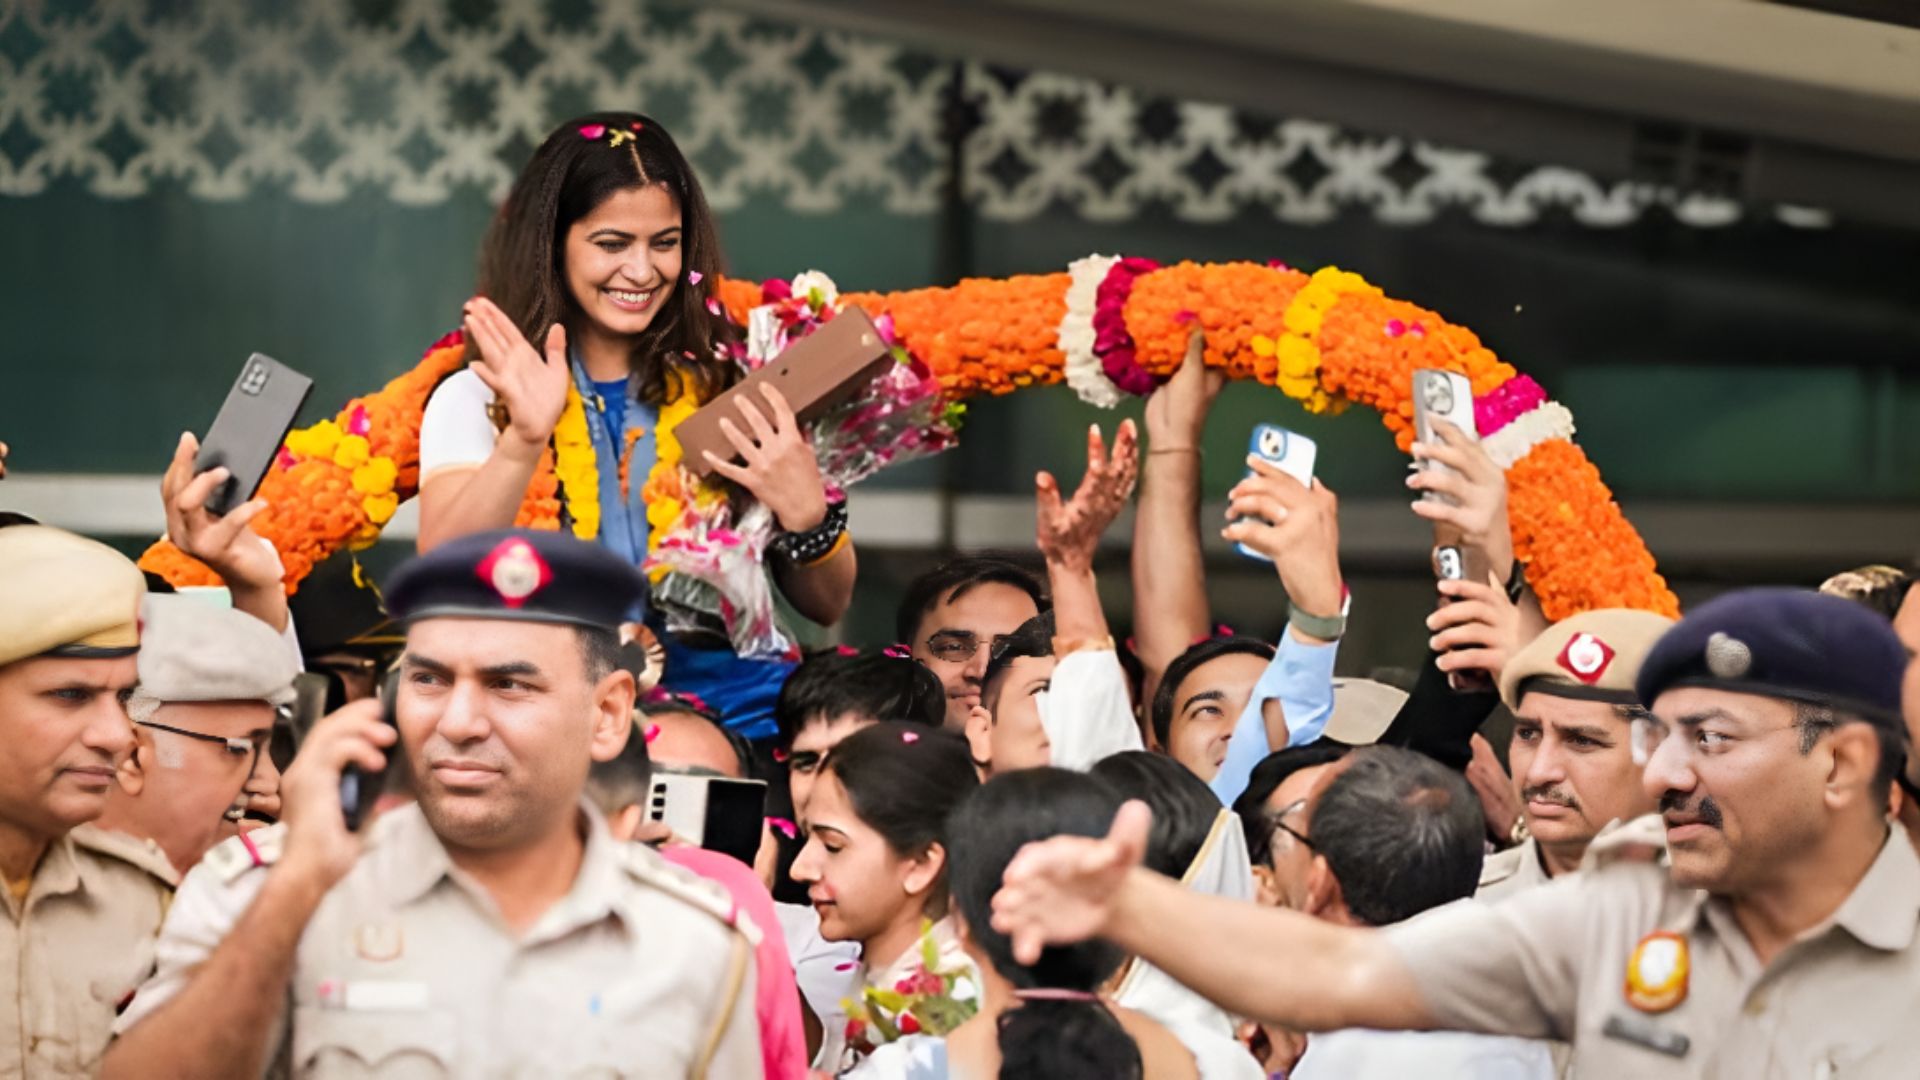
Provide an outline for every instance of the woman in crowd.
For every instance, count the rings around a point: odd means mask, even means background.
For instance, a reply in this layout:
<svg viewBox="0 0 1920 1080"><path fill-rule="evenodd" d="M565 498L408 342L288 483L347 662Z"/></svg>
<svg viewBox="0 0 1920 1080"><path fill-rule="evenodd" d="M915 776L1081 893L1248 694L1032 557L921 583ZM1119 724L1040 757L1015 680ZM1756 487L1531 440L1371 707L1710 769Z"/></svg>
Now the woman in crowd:
<svg viewBox="0 0 1920 1080"><path fill-rule="evenodd" d="M1099 941L1045 949L1036 963L1024 966L1013 959L1010 939L991 928L991 901L1009 861L1026 843L1056 835L1102 836L1122 800L1109 786L1083 773L1040 767L997 776L965 800L949 820L949 877L958 928L967 951L982 972L983 996L980 1012L942 1038L912 1036L876 1051L854 1075L879 1080L950 1080L998 1077L1118 1080L1143 1077L1180 1078L1209 1076L1175 1034L1146 1015L1103 999L1097 994L1125 959L1118 949Z"/></svg>
<svg viewBox="0 0 1920 1080"><path fill-rule="evenodd" d="M594 491L562 491L562 527L574 528L640 565L648 554L659 424L663 409L681 413L712 398L741 375L727 348L733 329L707 298L722 269L715 225L693 170L664 128L639 113L605 112L567 121L545 140L514 184L488 232L480 258L478 294L465 304L463 326L470 365L441 383L427 403L421 429L420 546L424 551L457 536L516 524L544 458L563 483L589 461ZM774 580L799 613L823 625L837 621L850 601L856 566L842 507L830 504L812 451L786 401L770 390L744 432L726 425L743 463L714 466L746 498L765 504L781 530L768 556ZM772 702L791 664L745 662L733 654L716 626L713 633L665 635L669 684L707 700L751 739L773 735ZM586 431L556 432L572 391L584 407ZM781 553L825 551L811 561Z"/></svg>
<svg viewBox="0 0 1920 1080"><path fill-rule="evenodd" d="M889 990L923 975L928 940L937 956L934 973L949 973L955 1001L978 997L978 978L959 943L947 910L947 850L943 835L948 815L979 782L964 741L953 734L913 723L872 725L841 740L828 755L800 812L807 839L792 868L793 879L805 883L825 940L858 942L860 959L847 973L843 997L859 999L866 988ZM846 1015L821 1016L824 1041L815 1063L837 1069L851 1063L861 1048L865 1030L857 1021L851 1036Z"/></svg>
<svg viewBox="0 0 1920 1080"><path fill-rule="evenodd" d="M1196 891L1241 900L1254 898L1254 880L1244 836L1236 815L1222 807L1209 786L1176 760L1159 753L1136 751L1106 757L1091 770L1093 776L1112 787L1122 800L1135 799L1148 804L1154 817L1144 863L1147 867ZM1259 1078L1263 1073L1236 1036L1236 1022L1229 1014L1152 965L1131 958L1108 987L1115 1001L1154 1018L1176 1034L1200 1062L1203 1076Z"/></svg>

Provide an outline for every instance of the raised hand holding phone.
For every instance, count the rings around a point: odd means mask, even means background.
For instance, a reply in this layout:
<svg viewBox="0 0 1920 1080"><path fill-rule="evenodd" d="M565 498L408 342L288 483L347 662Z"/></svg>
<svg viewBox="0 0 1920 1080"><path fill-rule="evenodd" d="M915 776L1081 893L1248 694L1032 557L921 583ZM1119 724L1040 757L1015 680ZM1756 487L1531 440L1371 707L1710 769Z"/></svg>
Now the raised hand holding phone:
<svg viewBox="0 0 1920 1080"><path fill-rule="evenodd" d="M329 887L351 870L362 850L362 839L347 827L340 799L341 777L350 766L371 774L383 771L398 739L395 729L381 720L381 703L367 699L346 706L317 722L282 779L282 820L287 830L285 849L279 863L282 872L310 875L320 887Z"/></svg>
<svg viewBox="0 0 1920 1080"><path fill-rule="evenodd" d="M348 763L341 771L339 779L339 803L345 828L351 831L359 831L371 816L375 804L385 789L387 775L397 754L391 751L385 754L379 768L369 768L357 763ZM383 682L378 696L381 723L396 735L392 743L397 744L397 699L399 687L399 671L389 673Z"/></svg>
<svg viewBox="0 0 1920 1080"><path fill-rule="evenodd" d="M1488 552L1469 537L1466 516L1459 513L1467 490L1466 475L1455 463L1466 465L1468 456L1454 444L1463 441L1477 442L1467 433L1475 431L1471 383L1463 374L1444 370L1422 369L1413 372L1413 397L1417 443L1427 453L1416 457L1420 467L1408 484L1426 492L1415 506L1416 513L1434 522L1433 567L1437 581L1486 581L1491 573ZM1481 692L1491 689L1491 681L1483 671L1461 667L1448 671L1449 686L1460 692ZM1449 461L1431 449L1444 444ZM1485 532L1481 530L1480 541L1485 543ZM1444 433L1451 428L1452 441Z"/></svg>
<svg viewBox="0 0 1920 1080"><path fill-rule="evenodd" d="M208 514L224 517L253 498L313 386L311 379L264 354L253 353L244 364L206 436L198 445L192 470L196 477L224 470L201 501Z"/></svg>
<svg viewBox="0 0 1920 1080"><path fill-rule="evenodd" d="M1313 440L1272 424L1261 423L1254 428L1248 450L1250 457L1257 458L1309 488L1313 485L1314 471L1317 459L1317 445ZM1244 542L1235 545L1239 554L1257 561L1273 562L1272 556ZM1254 480L1259 474L1250 463L1245 480ZM1278 522L1269 520L1265 524L1273 525Z"/></svg>

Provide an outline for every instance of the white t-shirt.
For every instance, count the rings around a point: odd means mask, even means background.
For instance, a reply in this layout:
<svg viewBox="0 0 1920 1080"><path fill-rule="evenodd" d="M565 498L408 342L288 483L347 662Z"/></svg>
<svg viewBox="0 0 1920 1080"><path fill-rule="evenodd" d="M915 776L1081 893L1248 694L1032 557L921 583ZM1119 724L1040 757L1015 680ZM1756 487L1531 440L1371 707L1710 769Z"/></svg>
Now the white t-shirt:
<svg viewBox="0 0 1920 1080"><path fill-rule="evenodd" d="M494 450L499 435L487 413L496 396L470 367L457 372L442 382L431 395L424 410L420 434L420 478L423 485L437 473L475 468L484 464Z"/></svg>

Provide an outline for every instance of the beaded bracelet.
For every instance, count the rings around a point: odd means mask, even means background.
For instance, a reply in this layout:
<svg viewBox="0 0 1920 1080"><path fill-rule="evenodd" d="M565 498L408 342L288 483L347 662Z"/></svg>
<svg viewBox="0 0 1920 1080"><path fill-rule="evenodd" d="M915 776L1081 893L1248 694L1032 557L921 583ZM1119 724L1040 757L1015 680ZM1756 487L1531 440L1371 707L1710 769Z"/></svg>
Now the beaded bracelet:
<svg viewBox="0 0 1920 1080"><path fill-rule="evenodd" d="M825 519L813 529L803 532L780 532L769 544L771 550L789 560L802 565L811 565L823 560L835 552L846 532L848 517L845 500L829 503Z"/></svg>

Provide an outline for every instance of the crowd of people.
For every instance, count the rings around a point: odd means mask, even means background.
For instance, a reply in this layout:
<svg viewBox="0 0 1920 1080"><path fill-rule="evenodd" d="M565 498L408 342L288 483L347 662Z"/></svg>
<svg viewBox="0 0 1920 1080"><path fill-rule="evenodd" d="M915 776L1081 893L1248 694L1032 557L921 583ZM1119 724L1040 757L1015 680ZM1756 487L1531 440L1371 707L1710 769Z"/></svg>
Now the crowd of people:
<svg viewBox="0 0 1920 1080"><path fill-rule="evenodd" d="M1143 425L1091 431L1078 484L1036 478L1034 550L951 557L905 589L892 638L774 660L736 656L724 632L666 625L649 599L646 489L660 409L683 388L726 386L722 327L684 284L720 270L718 239L691 168L659 124L636 114L598 114L565 123L535 153L492 226L463 324L470 362L432 394L421 427L419 552L372 590L310 578L290 602L275 549L249 527L263 503L210 513L224 469L195 474L195 439L184 435L161 483L169 538L224 582L226 603L173 591L104 543L9 515L0 528L0 859L13 1008L0 1017L0 1075L942 1077L1911 1077L1920 1041L1899 1017L1920 1004L1920 860L1911 733L1920 722L1920 602L1906 573L1866 567L1814 588L1734 591L1675 620L1604 609L1548 623L1509 538L1504 475L1467 433L1415 445L1415 509L1484 555L1488 581L1443 581L1425 626L1404 628L1413 677L1400 685L1334 674L1349 617L1335 494L1252 458L1221 522L1201 521L1200 443L1222 378L1193 353L1148 402ZM800 422L777 391L722 428L739 457L713 467L778 523L764 571L798 614L826 626L846 614L859 574L842 494L825 485ZM597 538L511 526L573 386L602 457ZM1203 527L1272 561L1273 641L1216 629L1207 605ZM726 852L660 813L666 782L766 785L756 850ZM1096 548L1131 504L1130 612L1107 611L1096 578ZM1515 718L1504 764L1479 731L1503 705Z"/></svg>

